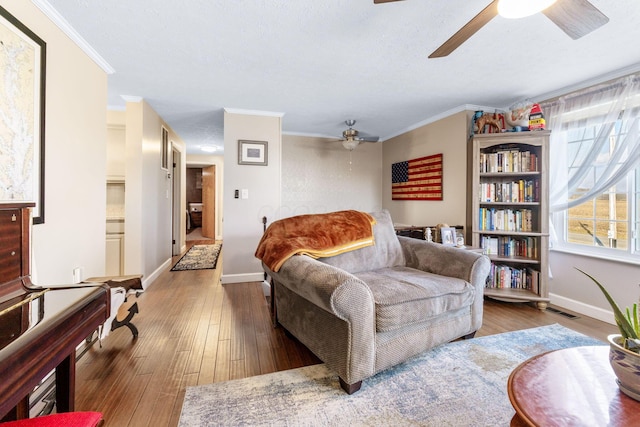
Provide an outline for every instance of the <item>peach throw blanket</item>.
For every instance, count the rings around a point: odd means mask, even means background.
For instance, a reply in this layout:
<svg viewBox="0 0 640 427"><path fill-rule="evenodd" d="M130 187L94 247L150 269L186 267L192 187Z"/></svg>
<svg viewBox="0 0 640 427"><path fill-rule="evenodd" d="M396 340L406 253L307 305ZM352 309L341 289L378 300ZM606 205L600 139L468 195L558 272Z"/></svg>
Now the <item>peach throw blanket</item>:
<svg viewBox="0 0 640 427"><path fill-rule="evenodd" d="M372 227L376 222L374 218L367 213L351 210L321 214L300 215L275 221L268 227L259 244L255 254L272 271L277 272L285 261L290 257L297 254L303 254L315 258L328 257L368 246L374 245L374 240Z"/></svg>

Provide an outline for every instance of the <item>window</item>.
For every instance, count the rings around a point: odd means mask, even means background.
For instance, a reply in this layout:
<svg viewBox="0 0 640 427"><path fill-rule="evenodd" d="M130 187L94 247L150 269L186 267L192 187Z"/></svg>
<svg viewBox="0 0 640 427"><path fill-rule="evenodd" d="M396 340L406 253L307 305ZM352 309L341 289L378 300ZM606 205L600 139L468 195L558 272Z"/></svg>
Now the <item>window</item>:
<svg viewBox="0 0 640 427"><path fill-rule="evenodd" d="M580 253L640 262L640 76L633 75L605 84L574 93L542 105L551 130L550 205L553 245L557 247Z"/></svg>
<svg viewBox="0 0 640 427"><path fill-rule="evenodd" d="M610 187L585 201L567 209L564 221L565 225L564 241L569 244L615 249L622 251L634 253L638 252L637 237L634 242L634 236L638 228L638 221L630 222L630 213L638 199L637 181L640 174L640 169L635 169ZM624 141L624 130L621 122L613 127L608 144L603 144L598 151L595 161L590 164L583 173L584 178L574 193L569 198L569 205L573 201L579 200L591 191L602 176L607 167L621 168L621 163L611 159L615 145ZM568 157L577 161L569 165L568 176L577 176L581 158L593 148L598 129L594 127L579 129L568 132L567 140L568 150Z"/></svg>

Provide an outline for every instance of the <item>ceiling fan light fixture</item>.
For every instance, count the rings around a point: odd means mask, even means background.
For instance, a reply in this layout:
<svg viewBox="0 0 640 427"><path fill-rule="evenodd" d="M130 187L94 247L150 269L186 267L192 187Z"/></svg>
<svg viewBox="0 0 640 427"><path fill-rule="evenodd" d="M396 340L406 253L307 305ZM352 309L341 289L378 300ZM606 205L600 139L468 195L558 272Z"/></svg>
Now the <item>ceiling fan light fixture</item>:
<svg viewBox="0 0 640 427"><path fill-rule="evenodd" d="M542 11L556 2L558 0L499 0L497 6L499 15L506 18L515 19L526 17Z"/></svg>
<svg viewBox="0 0 640 427"><path fill-rule="evenodd" d="M208 153L212 153L217 151L217 147L212 145L201 145L200 147L201 151Z"/></svg>
<svg viewBox="0 0 640 427"><path fill-rule="evenodd" d="M360 141L353 139L346 139L342 141L342 143L343 147L348 150L351 151L356 148L359 144Z"/></svg>

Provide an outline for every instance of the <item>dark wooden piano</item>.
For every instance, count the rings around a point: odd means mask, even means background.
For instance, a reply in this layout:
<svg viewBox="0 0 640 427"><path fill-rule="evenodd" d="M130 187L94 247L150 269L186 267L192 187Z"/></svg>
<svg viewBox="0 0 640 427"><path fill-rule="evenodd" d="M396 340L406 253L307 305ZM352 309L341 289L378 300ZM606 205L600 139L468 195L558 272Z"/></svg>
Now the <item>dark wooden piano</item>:
<svg viewBox="0 0 640 427"><path fill-rule="evenodd" d="M44 377L54 370L56 377L56 412L73 411L75 394L75 352L78 345L109 317L110 307L110 293L107 285L41 287L34 285L30 279L30 208L34 204L22 203L0 204L0 421L29 418L29 395Z"/></svg>

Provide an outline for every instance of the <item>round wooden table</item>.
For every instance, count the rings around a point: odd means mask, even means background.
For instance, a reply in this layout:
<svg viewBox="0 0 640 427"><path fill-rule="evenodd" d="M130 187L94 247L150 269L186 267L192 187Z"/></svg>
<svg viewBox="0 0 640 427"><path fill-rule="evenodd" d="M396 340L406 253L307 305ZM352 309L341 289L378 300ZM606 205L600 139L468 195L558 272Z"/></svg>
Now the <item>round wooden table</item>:
<svg viewBox="0 0 640 427"><path fill-rule="evenodd" d="M516 413L511 422L512 426L640 426L640 403L620 392L608 358L609 346L589 346L572 348L548 352L529 359L518 366L511 374L508 381L508 394Z"/></svg>

